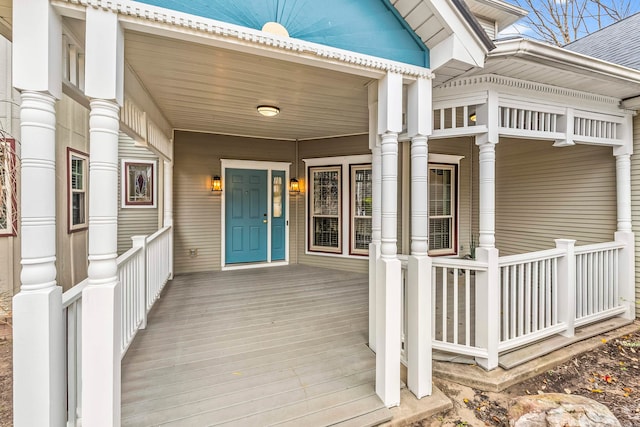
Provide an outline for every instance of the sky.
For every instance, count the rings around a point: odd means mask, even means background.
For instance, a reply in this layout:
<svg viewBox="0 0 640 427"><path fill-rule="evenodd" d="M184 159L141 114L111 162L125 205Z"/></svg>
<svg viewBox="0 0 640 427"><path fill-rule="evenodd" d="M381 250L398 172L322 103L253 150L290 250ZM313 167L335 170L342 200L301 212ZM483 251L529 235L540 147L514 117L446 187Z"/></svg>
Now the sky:
<svg viewBox="0 0 640 427"><path fill-rule="evenodd" d="M499 33L499 37L506 37L516 35L520 35L533 38L539 38L534 30L526 18L524 18ZM506 1L530 11L532 10L530 4L540 10L544 10L541 4L549 4L550 1L555 3L559 7L568 1L572 1L578 3L583 3L590 0L508 0ZM594 18L597 7L593 3L588 10L592 13L586 13L584 23L581 27L578 37L581 37L598 29L598 21ZM640 12L640 0L601 0L602 4L609 5L612 3L618 4L625 1L629 6L629 15ZM613 23L613 20L608 18L603 21L603 26ZM534 17L534 13L530 12L528 17Z"/></svg>

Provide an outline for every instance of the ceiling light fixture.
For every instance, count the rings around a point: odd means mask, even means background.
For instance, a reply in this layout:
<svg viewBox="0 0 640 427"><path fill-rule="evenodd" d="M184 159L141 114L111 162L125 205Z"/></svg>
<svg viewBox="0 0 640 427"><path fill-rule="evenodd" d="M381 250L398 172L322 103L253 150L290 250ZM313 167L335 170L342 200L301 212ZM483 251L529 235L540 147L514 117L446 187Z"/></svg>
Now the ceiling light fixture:
<svg viewBox="0 0 640 427"><path fill-rule="evenodd" d="M261 105L257 107L257 111L262 115L266 117L272 117L276 116L280 113L280 109L278 107L274 106L265 105Z"/></svg>

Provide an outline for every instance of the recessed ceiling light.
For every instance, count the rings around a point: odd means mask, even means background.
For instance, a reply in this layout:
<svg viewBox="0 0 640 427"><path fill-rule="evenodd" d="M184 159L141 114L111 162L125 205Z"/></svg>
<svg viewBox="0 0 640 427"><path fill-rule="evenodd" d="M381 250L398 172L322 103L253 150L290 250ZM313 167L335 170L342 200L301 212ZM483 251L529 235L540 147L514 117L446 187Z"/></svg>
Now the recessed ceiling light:
<svg viewBox="0 0 640 427"><path fill-rule="evenodd" d="M280 113L280 109L278 107L274 106L265 105L261 105L257 107L257 111L262 115L266 117L272 117L276 116Z"/></svg>

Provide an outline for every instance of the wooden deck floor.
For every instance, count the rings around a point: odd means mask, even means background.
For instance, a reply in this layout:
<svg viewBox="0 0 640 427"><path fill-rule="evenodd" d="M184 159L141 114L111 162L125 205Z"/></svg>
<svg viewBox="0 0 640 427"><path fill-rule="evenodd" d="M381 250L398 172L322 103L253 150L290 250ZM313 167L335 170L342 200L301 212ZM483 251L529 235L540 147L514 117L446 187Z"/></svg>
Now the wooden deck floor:
<svg viewBox="0 0 640 427"><path fill-rule="evenodd" d="M295 266L203 273L178 276L170 284L150 315L147 330L140 331L122 362L122 425L129 426L180 425L185 426L228 425L255 426L270 425L313 426L342 424L348 426L376 425L392 417L374 392L375 356L366 346L368 322L368 288L366 275L295 265Z"/></svg>

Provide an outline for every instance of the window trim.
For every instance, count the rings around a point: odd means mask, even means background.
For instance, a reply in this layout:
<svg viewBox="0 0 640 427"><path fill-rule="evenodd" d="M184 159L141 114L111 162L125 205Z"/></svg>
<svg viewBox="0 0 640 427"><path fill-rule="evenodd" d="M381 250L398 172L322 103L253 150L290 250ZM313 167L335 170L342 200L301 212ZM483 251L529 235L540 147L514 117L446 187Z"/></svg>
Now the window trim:
<svg viewBox="0 0 640 427"><path fill-rule="evenodd" d="M372 163L372 158L371 154L364 154L360 155L353 155L330 157L308 158L303 158L305 174L305 206L306 210L305 219L305 255L334 257L356 259L363 259L362 255L353 255L349 253L350 245L342 244L342 252L328 252L312 251L309 249L311 240L309 219L310 205L310 198L309 194L311 190L309 171L309 167L322 166L341 165L343 170L348 170L349 164L367 164ZM349 189L350 175L343 172L341 184L342 185L341 214L343 219L350 214L350 192L343 189ZM350 234L350 221L341 220L341 237L343 239Z"/></svg>
<svg viewBox="0 0 640 427"><path fill-rule="evenodd" d="M121 208L126 209L153 209L157 208L157 161L153 160L139 159L121 159L121 185L120 189L121 195ZM151 201L139 202L129 201L128 187L129 167L132 165L143 165L151 167Z"/></svg>
<svg viewBox="0 0 640 427"><path fill-rule="evenodd" d="M7 227L0 230L0 237L13 237L17 236L17 190L16 185L11 186L11 180L9 180L8 190L6 193L7 200L6 201L8 209L7 218ZM4 144L4 151L9 154L5 157L6 163L0 165L2 167L7 166L7 176L17 173L17 159L15 149L16 148L15 139L0 137L0 144Z"/></svg>
<svg viewBox="0 0 640 427"><path fill-rule="evenodd" d="M324 166L308 166L307 173L309 177L309 191L308 228L309 238L307 244L308 250L311 252L338 253L342 253L343 249L343 211L343 170L342 165L328 165ZM338 244L336 248L323 246L317 246L313 244L313 232L314 223L313 219L317 217L332 218L336 216L320 215L314 215L312 207L311 199L314 192L314 181L312 177L314 171L323 172L338 171L338 212L337 216L338 220Z"/></svg>
<svg viewBox="0 0 640 427"><path fill-rule="evenodd" d="M366 163L364 164L349 164L349 198L350 202L349 217L350 222L349 243L349 254L356 256L369 256L369 249L355 249L355 233L356 229L355 224L356 217L355 212L355 171L360 170L372 170L372 163ZM359 216L356 218L369 218L372 222L372 215L368 216Z"/></svg>
<svg viewBox="0 0 640 427"><path fill-rule="evenodd" d="M81 151L68 147L67 148L67 216L68 234L88 229L89 217L88 211L89 169L89 155ZM85 189L80 192L84 193L84 206L85 220L83 223L73 224L73 193L79 191L72 189L72 162L73 156L83 161L85 167L83 171L83 187Z"/></svg>
<svg viewBox="0 0 640 427"><path fill-rule="evenodd" d="M450 237L451 247L444 249L428 249L428 256L450 256L458 254L459 206L459 163L429 162L428 167L428 173L433 169L447 169L452 171L452 181L451 189L452 193L451 198L451 208L453 212L451 220L451 230ZM430 230L430 223L432 216L428 214L428 226ZM429 232L429 247L431 243L431 237ZM430 204L430 193L428 199ZM446 217L444 216L436 216L439 217Z"/></svg>

